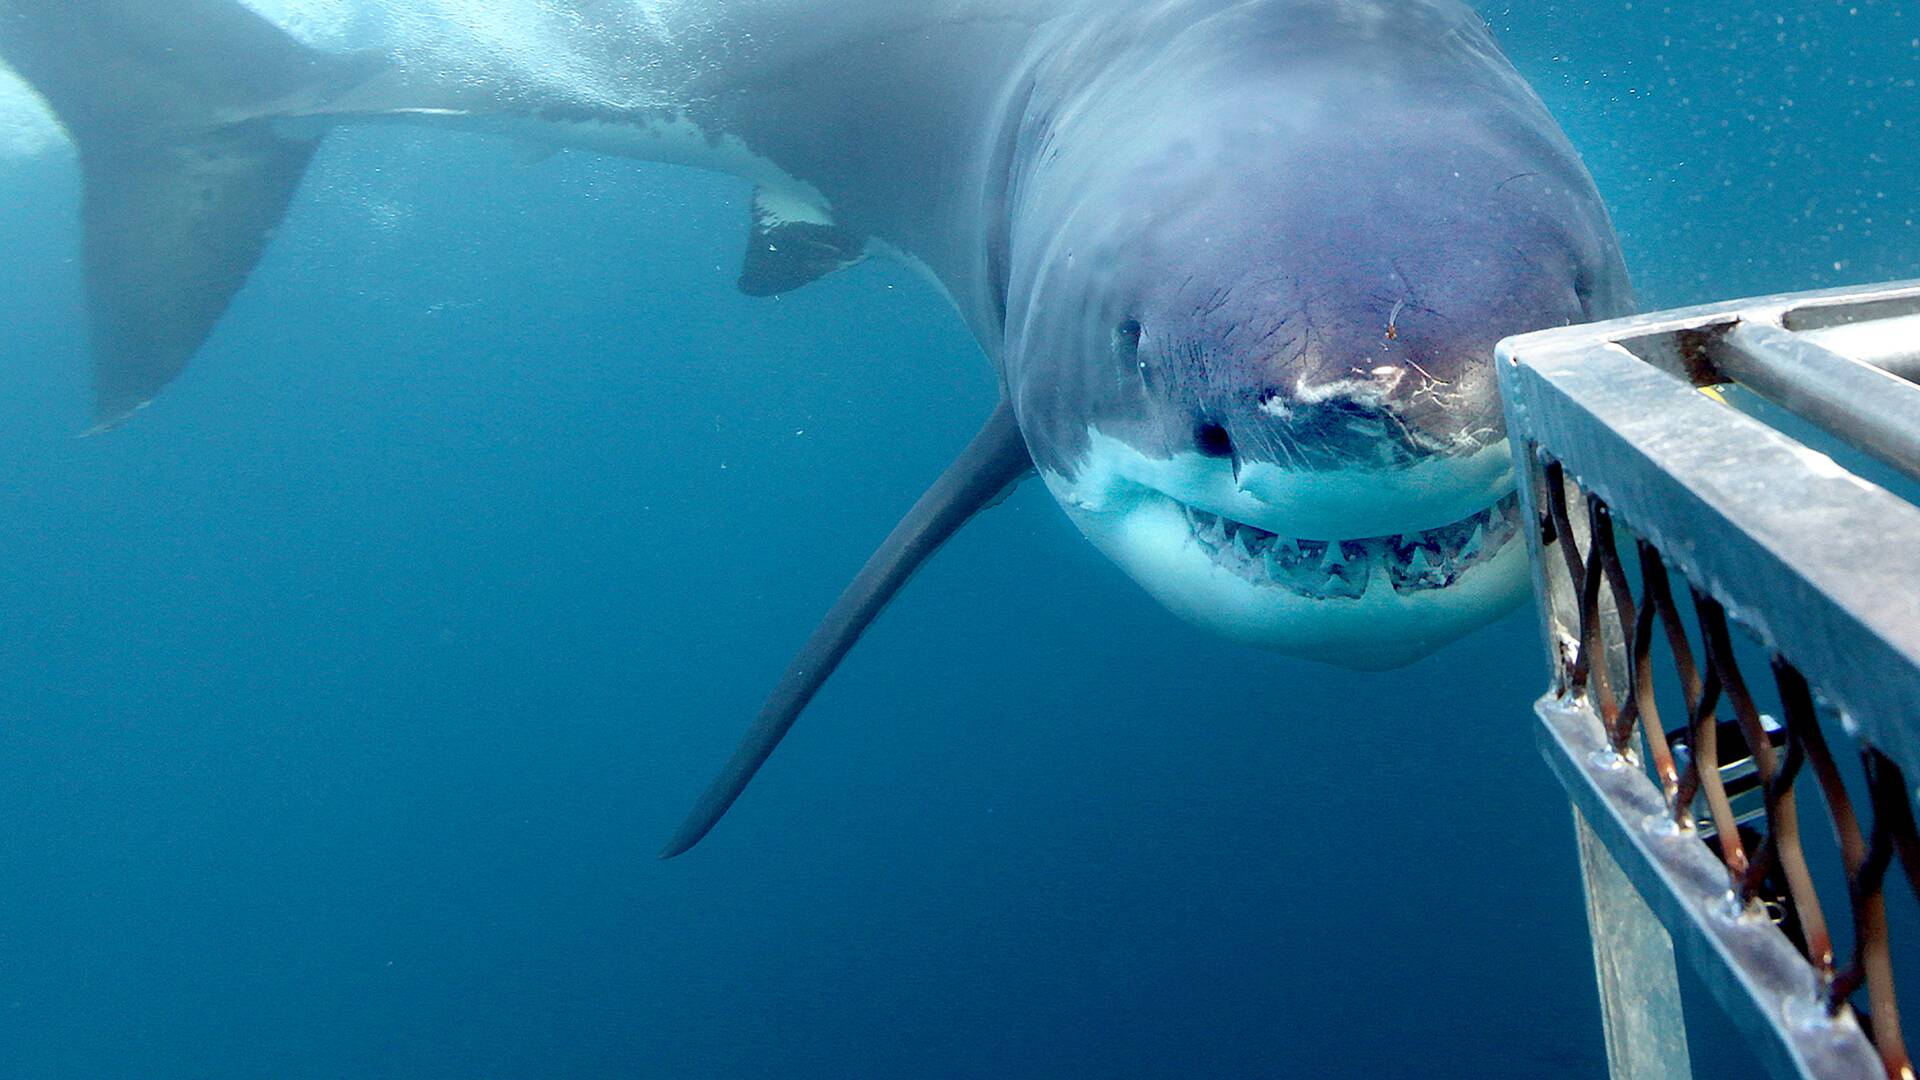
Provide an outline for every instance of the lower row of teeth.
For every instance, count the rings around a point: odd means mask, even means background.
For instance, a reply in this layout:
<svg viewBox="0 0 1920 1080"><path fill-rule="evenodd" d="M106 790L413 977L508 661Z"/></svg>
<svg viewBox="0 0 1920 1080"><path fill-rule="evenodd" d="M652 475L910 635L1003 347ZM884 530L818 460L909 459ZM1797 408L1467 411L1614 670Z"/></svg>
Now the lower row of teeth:
<svg viewBox="0 0 1920 1080"><path fill-rule="evenodd" d="M1358 597L1366 592L1376 574L1383 574L1394 590L1403 593L1446 587L1518 532L1518 498L1510 495L1489 509L1450 526L1414 534L1338 541L1285 538L1190 506L1185 508L1195 536L1225 564L1253 580L1277 583L1315 598Z"/></svg>

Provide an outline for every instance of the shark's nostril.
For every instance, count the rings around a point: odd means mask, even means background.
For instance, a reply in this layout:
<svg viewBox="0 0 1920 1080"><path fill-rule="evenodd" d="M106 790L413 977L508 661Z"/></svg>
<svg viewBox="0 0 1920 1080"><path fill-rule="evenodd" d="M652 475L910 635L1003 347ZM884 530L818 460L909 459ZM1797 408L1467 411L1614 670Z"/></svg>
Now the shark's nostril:
<svg viewBox="0 0 1920 1080"><path fill-rule="evenodd" d="M1224 458L1233 456L1234 450L1232 439L1224 426L1214 421L1203 421L1196 428L1194 438L1197 447L1202 454L1209 457Z"/></svg>

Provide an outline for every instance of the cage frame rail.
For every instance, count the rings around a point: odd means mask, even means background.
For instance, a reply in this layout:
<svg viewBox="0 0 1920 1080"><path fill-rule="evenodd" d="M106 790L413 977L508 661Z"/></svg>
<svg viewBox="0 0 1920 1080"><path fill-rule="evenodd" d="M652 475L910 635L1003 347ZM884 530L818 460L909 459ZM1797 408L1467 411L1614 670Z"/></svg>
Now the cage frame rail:
<svg viewBox="0 0 1920 1080"><path fill-rule="evenodd" d="M1884 935L1856 934L1851 953L1825 936L1817 902L1806 955L1753 901L1760 874L1781 868L1797 892L1811 888L1799 859L1792 789L1795 774L1815 773L1829 796L1833 765L1814 716L1814 695L1863 748L1872 786L1870 840L1844 799L1835 812L1853 913L1871 922L1896 853L1918 897L1909 777L1920 777L1920 508L1771 426L1699 391L1737 382L1866 455L1920 480L1920 281L1755 299L1539 332L1502 341L1496 352L1543 632L1554 667L1554 685L1535 707L1540 748L1573 804L1613 1077L1636 1080L1689 1076L1674 968L1676 952L1692 965L1775 1077L1883 1077L1905 1066L1896 1020L1885 1059L1845 1002L1870 971L1880 997L1893 998ZM1750 863L1735 829L1724 859L1692 827L1695 792L1711 807L1717 835L1730 835L1712 744L1716 706L1751 732L1770 830ZM1805 716L1791 724L1784 755L1774 755L1724 640L1729 615L1773 657L1783 702L1805 689ZM1696 752L1685 770L1676 767L1648 684L1648 645L1662 632L1679 667ZM1635 537L1644 596L1637 602L1628 587L1614 522ZM1709 656L1688 657L1680 609L1694 611ZM1654 774L1640 764L1636 729Z"/></svg>

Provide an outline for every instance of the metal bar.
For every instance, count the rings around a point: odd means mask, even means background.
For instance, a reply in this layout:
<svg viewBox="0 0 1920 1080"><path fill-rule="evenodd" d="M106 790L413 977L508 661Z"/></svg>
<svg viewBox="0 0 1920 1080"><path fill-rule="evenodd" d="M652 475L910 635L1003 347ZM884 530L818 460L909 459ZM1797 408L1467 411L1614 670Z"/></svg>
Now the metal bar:
<svg viewBox="0 0 1920 1080"><path fill-rule="evenodd" d="M1824 987L1810 964L1757 906L1739 907L1732 897L1724 867L1693 831L1673 826L1659 792L1642 772L1612 752L1597 716L1581 702L1549 695L1536 705L1542 751L1578 810L1649 907L1672 932L1673 947L1701 972L1710 991L1747 1038L1761 1063L1776 1077L1865 1078L1884 1076L1879 1057L1849 1009L1830 1017L1824 1001Z"/></svg>
<svg viewBox="0 0 1920 1080"><path fill-rule="evenodd" d="M1894 852L1894 832L1889 823L1898 816L1895 807L1906 807L1907 794L1897 766L1871 748L1861 751L1875 818L1869 863L1854 886L1867 896L1865 909L1859 916L1855 934L1864 946L1862 958L1874 1021L1873 1034L1888 1076L1894 1080L1913 1080L1915 1074L1905 1047L1899 1014L1886 912L1884 876Z"/></svg>
<svg viewBox="0 0 1920 1080"><path fill-rule="evenodd" d="M1776 766L1772 745L1736 659L1724 608L1709 599L1697 599L1699 620L1708 657L1747 744L1758 775L1763 784L1774 776ZM1772 862L1775 850L1772 843L1777 834L1770 826L1766 842L1753 854L1743 877L1736 883L1742 903L1756 901L1765 878L1774 870ZM1776 807L1770 802L1767 808L1771 827ZM1722 835L1723 854L1731 848Z"/></svg>
<svg viewBox="0 0 1920 1080"><path fill-rule="evenodd" d="M1916 479L1920 479L1920 387L1881 369L1842 356L1779 326L1745 321L1708 341L1707 358L1720 372Z"/></svg>
<svg viewBox="0 0 1920 1080"><path fill-rule="evenodd" d="M1920 896L1920 838L1899 764L1914 768L1920 747L1920 545L1889 541L1920 536L1920 510L1768 426L1694 390L1735 381L1918 480L1920 465L1920 281L1844 292L1777 297L1532 334L1500 344L1498 367L1516 454L1544 636L1556 664L1556 689L1538 704L1540 745L1573 802L1612 1076L1634 1080L1686 1063L1683 1022L1661 976L1676 950L1690 960L1771 1073L1783 1077L1914 1077L1900 1034L1885 918L1883 879L1895 855ZM1841 969L1801 847L1792 781L1810 763L1839 834L1855 924L1851 962ZM1743 846L1716 755L1717 707L1723 696L1753 759L1728 766L1761 787L1767 827ZM1770 648L1786 718L1786 758L1778 757L1730 642L1729 616ZM1801 669L1862 746L1874 813L1872 834L1862 836ZM1667 755L1649 662L1655 620L1664 624L1690 722L1685 770ZM1698 671L1667 580L1669 563L1692 589L1706 662ZM1614 542L1616 517L1639 544L1642 595L1637 601ZM1710 849L1693 823L1695 795L1708 799L1720 852ZM1864 986L1876 1020L1870 1039L1849 1002ZM1642 727L1660 787L1634 756L1634 727Z"/></svg>
<svg viewBox="0 0 1920 1080"><path fill-rule="evenodd" d="M1639 315L1606 323L1527 334L1510 341L1530 346L1533 341L1550 339L1563 343L1578 335L1593 346L1609 340L1623 345L1638 356L1672 374L1688 379L1700 374L1697 348L1705 337L1730 329L1743 319L1783 326L1796 332L1807 332L1920 313L1920 280L1866 287L1764 297L1733 304L1720 304Z"/></svg>
<svg viewBox="0 0 1920 1080"><path fill-rule="evenodd" d="M1788 737L1789 755L1788 772L1797 771L1798 763L1811 757L1812 752L1824 753L1824 737L1819 728L1811 690L1801 673L1782 658L1776 657L1772 665ZM1821 906L1816 900L1812 905L1799 901L1803 929L1806 934L1809 959L1822 979L1831 982L1835 972L1835 958L1831 935ZM1845 830L1852 823L1850 807L1845 802L1844 784L1840 787L1841 808L1848 814L1845 823L1841 819L1841 810L1830 809L1838 842L1846 843ZM1817 780L1830 802L1834 796L1827 776L1821 775ZM1822 766L1816 761L1816 771Z"/></svg>
<svg viewBox="0 0 1920 1080"><path fill-rule="evenodd" d="M1743 311L1757 307L1775 307L1782 312L1781 324L1796 332L1811 332L1861 324L1890 322L1920 314L1920 281L1906 281L1862 288L1845 288L1777 297L1767 301L1745 302L1735 305Z"/></svg>
<svg viewBox="0 0 1920 1080"><path fill-rule="evenodd" d="M1920 510L1882 489L1861 482L1832 462L1752 418L1723 406L1616 345L1544 348L1531 336L1502 343L1501 375L1515 429L1545 445L1583 487L1602 496L1617 517L1666 554L1668 562L1721 603L1771 650L1791 657L1861 729L1861 737L1892 756L1910 774L1920 774L1920 678L1889 678L1889 672L1920 672L1920 545L1887 543L1889 538L1920 536Z"/></svg>
<svg viewBox="0 0 1920 1080"><path fill-rule="evenodd" d="M1708 803L1721 858L1731 883L1744 877L1748 864L1736 817L1725 789L1719 758L1717 708L1723 687L1721 670L1709 654L1705 688L1691 718L1689 732L1689 755L1692 765L1687 778L1690 784L1683 785L1680 795L1683 807L1691 805L1695 786ZM1707 601L1696 591L1696 607Z"/></svg>
<svg viewBox="0 0 1920 1080"><path fill-rule="evenodd" d="M1611 1080L1686 1080L1691 1071L1687 1053L1685 1017L1679 1003L1672 940L1575 806L1576 836ZM1522 450L1517 461L1522 520L1530 524L1531 563L1544 643L1554 660L1555 677L1563 689L1581 646L1565 630L1577 616L1577 591L1586 574L1567 497L1563 470ZM1542 549L1558 547L1565 573L1555 573L1555 555ZM1697 696L1697 679L1688 683Z"/></svg>
<svg viewBox="0 0 1920 1080"><path fill-rule="evenodd" d="M1691 1080L1692 1073L1672 942L1667 932L1576 807L1573 814L1606 1041L1611 1080Z"/></svg>
<svg viewBox="0 0 1920 1080"><path fill-rule="evenodd" d="M1803 337L1828 350L1911 381L1920 382L1920 313L1891 318L1816 327L1802 332ZM1788 329L1797 329L1790 322Z"/></svg>
<svg viewBox="0 0 1920 1080"><path fill-rule="evenodd" d="M1666 568L1656 549L1642 540L1636 540L1644 590L1647 594L1641 610L1641 621L1648 623L1645 633L1650 637L1651 623L1656 617L1666 631L1670 651L1680 679L1683 702L1691 714L1701 694L1698 676L1693 664L1691 649L1673 603ZM1678 795L1680 780L1653 691L1651 666L1646 662L1651 641L1645 644L1636 642L1637 657L1635 663L1636 692L1645 698L1640 709L1643 727L1663 793L1678 823L1690 813L1690 809L1679 804Z"/></svg>
<svg viewBox="0 0 1920 1080"><path fill-rule="evenodd" d="M1591 560L1605 577L1618 622L1619 640L1622 645L1629 645L1634 641L1636 619L1634 602L1625 570L1618 557L1617 540L1610 513L1602 502L1590 496L1588 503ZM1628 684L1625 707L1615 703L1608 718L1615 749L1625 753L1632 740L1638 715L1632 688L1631 664L1627 650L1620 654L1622 682Z"/></svg>

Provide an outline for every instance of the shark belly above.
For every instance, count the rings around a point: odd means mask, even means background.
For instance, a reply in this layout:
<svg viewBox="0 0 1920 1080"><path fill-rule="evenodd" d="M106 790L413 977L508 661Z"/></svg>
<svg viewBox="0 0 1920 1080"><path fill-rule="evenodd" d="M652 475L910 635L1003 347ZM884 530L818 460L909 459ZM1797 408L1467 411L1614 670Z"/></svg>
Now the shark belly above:
<svg viewBox="0 0 1920 1080"><path fill-rule="evenodd" d="M669 109L615 110L557 109L526 113L490 112L431 108L392 110L387 118L499 135L555 151L569 149L621 158L675 165L736 176L753 183L776 224L803 223L832 224L833 217L829 199L816 186L794 176L771 159L756 151L735 133L706 129L685 110Z"/></svg>

